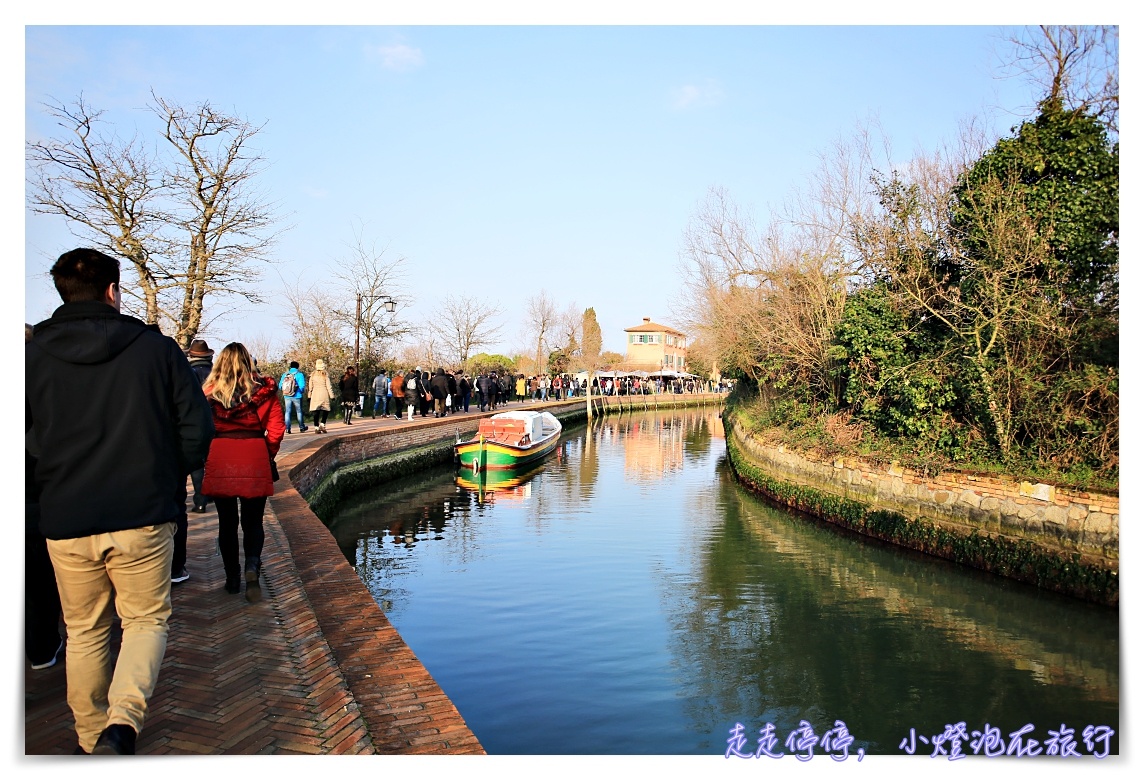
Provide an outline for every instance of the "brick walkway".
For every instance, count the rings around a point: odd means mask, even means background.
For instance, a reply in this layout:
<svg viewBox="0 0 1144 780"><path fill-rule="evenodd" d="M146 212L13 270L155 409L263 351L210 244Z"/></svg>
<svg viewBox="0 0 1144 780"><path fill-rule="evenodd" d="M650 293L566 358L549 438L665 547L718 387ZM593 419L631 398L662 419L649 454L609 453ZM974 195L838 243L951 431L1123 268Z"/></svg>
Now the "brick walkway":
<svg viewBox="0 0 1144 780"><path fill-rule="evenodd" d="M187 567L192 579L172 587L173 609L167 651L137 751L149 754L279 754L484 753L458 712L388 622L333 541L292 487L282 491L267 503L263 598L257 605L223 591L224 576L215 541L217 519L211 503L206 514L190 514ZM67 704L64 655L59 664L47 670L33 671L25 665L25 754L32 755L71 754L76 744L73 721ZM348 426L330 421L328 436L295 433L286 437L279 462L295 460L289 455L335 437L383 427L404 427L411 423L367 418ZM420 417L412 425L426 424Z"/></svg>

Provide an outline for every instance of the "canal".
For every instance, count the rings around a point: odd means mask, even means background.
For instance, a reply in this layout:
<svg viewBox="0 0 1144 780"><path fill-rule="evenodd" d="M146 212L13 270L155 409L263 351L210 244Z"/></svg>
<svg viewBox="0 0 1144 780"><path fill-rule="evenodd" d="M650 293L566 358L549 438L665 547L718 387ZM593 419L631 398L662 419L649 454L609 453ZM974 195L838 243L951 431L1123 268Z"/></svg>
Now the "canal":
<svg viewBox="0 0 1144 780"><path fill-rule="evenodd" d="M345 501L329 525L345 555L412 650L440 684L490 754L724 754L736 724L742 724L742 753L754 753L761 729L774 725L775 753L793 754L788 735L822 737L842 720L853 741L849 754L932 753L931 738L964 721L963 753L972 753L973 732L998 734L1000 741L977 741L981 753L1013 747L1038 751L1064 742L1050 733L1072 728L1078 754L1119 751L1119 611L1070 599L857 536L772 506L738 486L727 466L722 426L716 410L615 415L565 431L561 446L540 468L497 484L466 482L447 466L358 494Z"/></svg>

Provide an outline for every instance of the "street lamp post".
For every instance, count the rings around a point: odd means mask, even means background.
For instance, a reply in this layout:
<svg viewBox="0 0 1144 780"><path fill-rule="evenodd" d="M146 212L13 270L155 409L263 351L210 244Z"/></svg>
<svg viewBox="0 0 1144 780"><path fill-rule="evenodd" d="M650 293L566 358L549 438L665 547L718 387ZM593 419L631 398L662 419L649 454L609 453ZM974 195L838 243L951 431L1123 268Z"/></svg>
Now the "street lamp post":
<svg viewBox="0 0 1144 780"><path fill-rule="evenodd" d="M357 366L359 362L360 346L360 335L362 312L362 303L363 299L377 300L382 300L386 310L389 313L393 313L396 308L396 303L389 295L381 295L359 294L358 293L356 303L355 336L354 359L354 365Z"/></svg>

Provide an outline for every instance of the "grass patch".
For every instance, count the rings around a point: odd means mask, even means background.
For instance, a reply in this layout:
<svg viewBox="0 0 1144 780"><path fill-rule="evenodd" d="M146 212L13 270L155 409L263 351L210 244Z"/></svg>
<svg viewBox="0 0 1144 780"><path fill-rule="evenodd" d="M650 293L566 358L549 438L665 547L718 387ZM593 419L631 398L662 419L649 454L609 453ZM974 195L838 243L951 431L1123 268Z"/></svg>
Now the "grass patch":
<svg viewBox="0 0 1144 780"><path fill-rule="evenodd" d="M771 402L753 394L733 394L728 401L728 408L748 431L759 440L770 445L781 444L824 460L842 457L857 457L873 464L884 465L895 462L928 477L944 471L956 471L987 475L1006 476L1025 481L1045 483L1069 489L1119 495L1119 471L1116 465L1097 473L1091 466L1082 464L1063 470L1050 463L1035 462L1016 452L1007 460L1001 460L982 443L959 447L956 456L942 450L938 441L887 436L843 412L834 412L802 402L786 399Z"/></svg>

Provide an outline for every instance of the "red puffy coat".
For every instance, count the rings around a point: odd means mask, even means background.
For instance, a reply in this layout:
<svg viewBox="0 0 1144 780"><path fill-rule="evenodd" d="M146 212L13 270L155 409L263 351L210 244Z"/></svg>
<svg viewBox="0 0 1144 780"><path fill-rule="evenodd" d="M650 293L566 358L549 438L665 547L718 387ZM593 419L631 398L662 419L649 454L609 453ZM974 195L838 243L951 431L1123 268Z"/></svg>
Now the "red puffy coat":
<svg viewBox="0 0 1144 780"><path fill-rule="evenodd" d="M276 382L270 377L260 377L262 384L248 402L228 409L214 399L209 399L215 426L215 437L212 441L204 469L202 492L208 496L249 498L272 495L274 491L269 462L277 455L285 430L283 409L278 398Z"/></svg>

